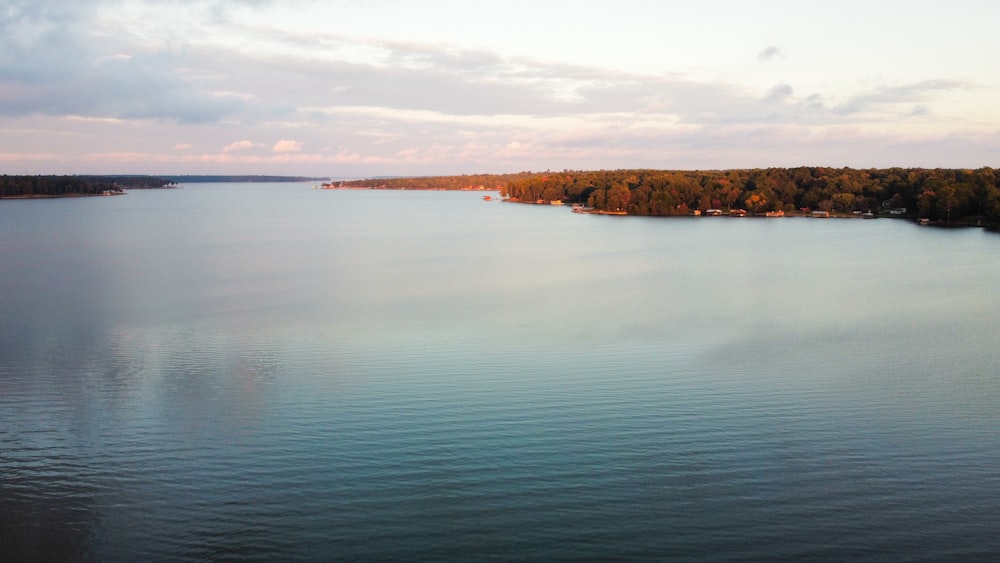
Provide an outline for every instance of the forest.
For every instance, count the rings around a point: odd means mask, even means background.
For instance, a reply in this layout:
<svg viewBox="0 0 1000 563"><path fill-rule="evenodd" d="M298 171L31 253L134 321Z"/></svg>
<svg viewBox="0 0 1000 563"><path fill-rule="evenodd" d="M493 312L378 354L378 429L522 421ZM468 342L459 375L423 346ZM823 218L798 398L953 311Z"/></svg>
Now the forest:
<svg viewBox="0 0 1000 563"><path fill-rule="evenodd" d="M1 175L0 180L0 198L61 197L99 195L106 192L119 193L126 189L158 188L169 187L174 184L169 180L148 176L58 176L54 175L42 176L21 176Z"/></svg>
<svg viewBox="0 0 1000 563"><path fill-rule="evenodd" d="M444 190L482 189L501 190L506 186L514 182L532 179L540 174L530 172L522 172L510 174L488 174L445 176L375 178L334 182L338 187L346 187L382 189Z"/></svg>
<svg viewBox="0 0 1000 563"><path fill-rule="evenodd" d="M724 211L741 209L752 215L775 211L793 213L820 210L833 214L882 213L922 218L945 224L975 224L1000 225L1000 177L993 168L965 169L932 169L908 168L869 169L800 167L709 171L630 170L568 171L526 175L511 180L501 187L501 195L515 202L546 203L557 201L581 204L598 211L621 212L637 215L669 216L694 214L695 210L720 209Z"/></svg>

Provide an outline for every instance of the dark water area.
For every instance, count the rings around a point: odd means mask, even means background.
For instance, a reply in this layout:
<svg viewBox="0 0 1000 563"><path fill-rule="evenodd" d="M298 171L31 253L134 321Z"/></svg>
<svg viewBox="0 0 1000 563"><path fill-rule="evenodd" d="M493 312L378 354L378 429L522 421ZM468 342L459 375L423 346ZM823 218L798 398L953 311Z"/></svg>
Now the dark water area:
<svg viewBox="0 0 1000 563"><path fill-rule="evenodd" d="M979 230L936 230L901 221L721 218L666 219L575 215L565 208L486 202L476 193L310 190L306 184L222 184L130 193L120 197L0 202L0 559L13 561L279 559L996 560L1000 549L1000 235Z"/></svg>

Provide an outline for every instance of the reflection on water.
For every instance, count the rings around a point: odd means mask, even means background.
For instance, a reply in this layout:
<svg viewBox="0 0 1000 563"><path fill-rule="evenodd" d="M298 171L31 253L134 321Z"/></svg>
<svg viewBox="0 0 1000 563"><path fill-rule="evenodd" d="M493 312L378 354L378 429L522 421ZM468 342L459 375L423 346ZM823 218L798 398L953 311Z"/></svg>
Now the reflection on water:
<svg viewBox="0 0 1000 563"><path fill-rule="evenodd" d="M662 219L580 216L559 208L490 203L468 193L315 191L300 185L222 185L133 193L123 198L0 202L0 545L3 559L426 558L706 558L719 559L996 558L1000 504L995 467L1000 466L1000 409L995 336L1000 330L1000 238L985 232L928 230L897 221Z"/></svg>

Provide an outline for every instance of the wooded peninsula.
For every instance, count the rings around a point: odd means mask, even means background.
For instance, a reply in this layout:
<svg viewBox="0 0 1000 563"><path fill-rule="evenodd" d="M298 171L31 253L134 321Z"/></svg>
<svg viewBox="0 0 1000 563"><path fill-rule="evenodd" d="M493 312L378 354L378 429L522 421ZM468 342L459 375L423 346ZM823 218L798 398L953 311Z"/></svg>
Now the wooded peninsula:
<svg viewBox="0 0 1000 563"><path fill-rule="evenodd" d="M52 175L34 176L16 176L2 175L0 179L0 198L37 198L70 197L96 195L113 195L123 193L125 189L167 188L183 183L222 183L298 182L320 180L325 178L294 176L241 175L184 175L155 177L146 175L113 175L109 176L87 175L59 176Z"/></svg>
<svg viewBox="0 0 1000 563"><path fill-rule="evenodd" d="M940 224L1000 226L1000 174L990 167L975 169L933 169L911 168L863 169L816 167L692 171L672 170L613 170L556 172L362 180L338 182L338 186L392 189L495 189L512 202L580 204L598 212L654 216L682 216L716 210L726 213L740 209L750 215L821 212L835 215L882 214L924 219Z"/></svg>
<svg viewBox="0 0 1000 563"><path fill-rule="evenodd" d="M126 189L160 188L171 187L175 184L167 179L146 176L17 176L1 175L0 180L0 198L42 198L121 194Z"/></svg>

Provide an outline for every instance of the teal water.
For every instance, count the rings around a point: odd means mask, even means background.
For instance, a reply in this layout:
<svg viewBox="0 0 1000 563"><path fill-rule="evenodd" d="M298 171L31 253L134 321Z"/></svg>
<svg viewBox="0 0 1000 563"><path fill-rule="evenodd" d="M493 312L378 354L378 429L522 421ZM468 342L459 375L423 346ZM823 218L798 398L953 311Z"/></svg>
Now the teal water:
<svg viewBox="0 0 1000 563"><path fill-rule="evenodd" d="M229 185L132 192L122 197L0 202L0 560L407 559L996 559L1000 551L1000 351L1000 236L977 230L938 230L890 220L581 217L564 208L486 202L476 193L311 190L303 184Z"/></svg>

